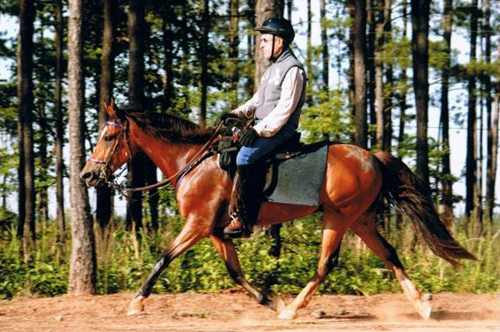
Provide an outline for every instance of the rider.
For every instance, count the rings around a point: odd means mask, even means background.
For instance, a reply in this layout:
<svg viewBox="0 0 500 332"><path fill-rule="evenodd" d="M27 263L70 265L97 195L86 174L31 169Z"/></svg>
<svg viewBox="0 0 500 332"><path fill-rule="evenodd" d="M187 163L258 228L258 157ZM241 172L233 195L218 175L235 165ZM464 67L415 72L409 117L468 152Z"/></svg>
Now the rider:
<svg viewBox="0 0 500 332"><path fill-rule="evenodd" d="M244 130L239 133L239 141L242 146L237 156L237 169L239 176L239 191L238 214L224 230L224 236L234 238L249 235L252 222L256 221L260 207L262 192L265 180L263 166L263 158L295 135L305 97L307 78L303 67L289 47L295 36L294 30L290 22L283 18L270 18L255 30L261 32L261 40L260 49L266 59L271 61L271 65L264 73L258 90L250 100L224 117L237 117L241 119L255 119L255 124L252 128Z"/></svg>

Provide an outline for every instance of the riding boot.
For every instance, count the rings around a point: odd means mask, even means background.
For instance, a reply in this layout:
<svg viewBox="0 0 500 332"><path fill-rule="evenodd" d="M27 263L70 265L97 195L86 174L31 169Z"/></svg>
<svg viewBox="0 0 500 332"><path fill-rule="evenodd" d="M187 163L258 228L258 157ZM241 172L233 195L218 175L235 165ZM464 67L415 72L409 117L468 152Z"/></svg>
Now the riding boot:
<svg viewBox="0 0 500 332"><path fill-rule="evenodd" d="M262 165L258 164L259 165L244 165L238 166L239 182L238 191L239 189L238 214L224 230L224 235L228 238L248 237L251 233L251 227L257 219L262 198L262 194L265 181L265 176Z"/></svg>

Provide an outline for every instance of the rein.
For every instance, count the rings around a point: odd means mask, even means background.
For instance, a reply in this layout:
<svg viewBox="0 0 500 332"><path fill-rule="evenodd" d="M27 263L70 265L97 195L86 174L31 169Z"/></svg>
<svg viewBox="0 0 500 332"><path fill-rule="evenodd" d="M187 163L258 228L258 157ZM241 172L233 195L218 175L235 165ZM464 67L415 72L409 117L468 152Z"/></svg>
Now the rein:
<svg viewBox="0 0 500 332"><path fill-rule="evenodd" d="M215 141L223 125L223 121L220 121L216 127L215 127L213 135L210 138L202 147L193 157L186 166L168 178L154 184L142 187L138 187L132 188L121 185L112 180L113 181L106 180L107 184L114 188L119 190L122 194L127 195L123 192L133 193L131 192L139 192L146 191L164 186L170 183L174 179L179 176L180 176L174 185L174 188L182 178L188 173L202 162L202 161L213 153L209 148L211 144ZM111 157L116 151L118 144L117 144L107 160L110 161ZM131 161L132 157L131 152L130 154L129 161ZM128 146L128 136L126 140ZM208 155L204 153L208 151ZM119 127L124 127L118 124ZM98 163L102 163L99 160ZM129 149L130 152L130 146ZM104 172L104 166L103 169Z"/></svg>

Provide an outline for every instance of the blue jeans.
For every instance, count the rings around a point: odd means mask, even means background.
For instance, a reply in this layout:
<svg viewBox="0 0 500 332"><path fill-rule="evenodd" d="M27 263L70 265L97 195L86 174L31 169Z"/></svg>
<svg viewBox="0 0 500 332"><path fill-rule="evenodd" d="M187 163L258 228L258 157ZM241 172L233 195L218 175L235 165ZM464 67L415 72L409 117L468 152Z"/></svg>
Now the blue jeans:
<svg viewBox="0 0 500 332"><path fill-rule="evenodd" d="M274 136L267 138L261 137L257 138L251 147L242 146L238 153L236 161L237 166L248 165L253 165L257 163L263 159L267 155L285 142L293 137L297 127L290 123L286 123Z"/></svg>

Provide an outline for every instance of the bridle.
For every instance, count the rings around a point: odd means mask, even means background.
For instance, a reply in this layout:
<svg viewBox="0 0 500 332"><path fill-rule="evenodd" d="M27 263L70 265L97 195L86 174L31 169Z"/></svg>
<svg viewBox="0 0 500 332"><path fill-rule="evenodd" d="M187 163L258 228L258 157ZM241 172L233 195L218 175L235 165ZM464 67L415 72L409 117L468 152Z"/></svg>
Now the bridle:
<svg viewBox="0 0 500 332"><path fill-rule="evenodd" d="M128 121L126 121L124 125L114 121L107 121L105 125L110 125L121 129L120 134L116 137L114 146L110 151L107 157L103 160L95 158L89 158L88 161L94 163L103 165L99 171L99 179L102 179L105 183L111 187L121 187L117 183L107 177L108 170L111 174L110 163L111 159L115 154L122 140L123 136L125 136L125 140L126 147L128 151L128 163L132 162L132 154L128 138Z"/></svg>
<svg viewBox="0 0 500 332"><path fill-rule="evenodd" d="M128 121L125 122L125 125L112 121L108 121L105 125L110 125L121 128L122 130L116 139L113 147L105 160L94 158L89 158L88 161L103 165L100 170L99 174L99 178L103 180L109 187L116 189L125 196L131 192L145 191L157 188L169 184L173 179L178 178L173 187L178 184L181 178L183 177L208 157L214 154L214 152L210 147L217 137L223 125L221 120L216 127L212 136L208 141L193 157L187 165L176 173L168 178L151 185L143 187L130 188L118 183L112 178L108 178L107 174L106 174L109 169L109 162L116 152L121 141L123 135L125 135L125 143L128 150L128 164L132 163L132 155L128 137Z"/></svg>

